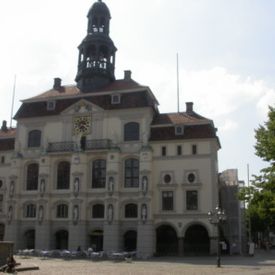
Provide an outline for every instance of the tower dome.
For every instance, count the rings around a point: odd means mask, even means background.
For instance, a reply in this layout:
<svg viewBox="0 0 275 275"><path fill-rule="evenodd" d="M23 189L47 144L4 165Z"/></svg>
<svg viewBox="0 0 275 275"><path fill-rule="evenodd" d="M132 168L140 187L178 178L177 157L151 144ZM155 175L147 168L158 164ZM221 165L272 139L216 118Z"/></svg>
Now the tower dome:
<svg viewBox="0 0 275 275"><path fill-rule="evenodd" d="M110 12L108 7L107 6L102 0L98 0L98 2L95 2L90 9L87 16L89 21L88 28L88 33L99 32L107 34L109 34L109 22L111 18Z"/></svg>
<svg viewBox="0 0 275 275"><path fill-rule="evenodd" d="M109 9L105 3L103 2L101 1L103 0L98 0L98 2L95 2L90 9L87 16L89 17L95 15L99 14L103 14L109 17L110 18L111 18Z"/></svg>
<svg viewBox="0 0 275 275"><path fill-rule="evenodd" d="M88 24L87 35L79 46L79 51L78 70L76 78L77 85L80 90L85 93L94 91L101 88L115 80L114 70L115 68L115 53L117 49L109 35L109 25L111 17L110 12L106 4L101 1L103 0L99 0L93 4L88 13Z"/></svg>

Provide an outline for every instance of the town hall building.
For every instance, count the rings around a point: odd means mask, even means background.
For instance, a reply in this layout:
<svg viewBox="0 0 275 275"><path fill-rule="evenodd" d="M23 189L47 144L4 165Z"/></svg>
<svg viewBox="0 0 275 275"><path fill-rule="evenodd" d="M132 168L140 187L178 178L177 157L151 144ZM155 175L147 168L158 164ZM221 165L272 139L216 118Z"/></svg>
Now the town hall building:
<svg viewBox="0 0 275 275"><path fill-rule="evenodd" d="M79 52L76 85L63 85L61 78L55 78L53 85L48 91L23 101L14 118L17 122L16 129L10 129L4 121L0 133L0 238L7 241L14 241L16 249L74 249L91 247L96 251L136 251L138 256L144 258L156 255L179 255L210 254L216 252L217 229L209 222L207 213L216 207L218 200L218 166L217 153L220 147L217 131L212 120L204 117L196 112L192 102L186 103L186 112L160 113L157 100L150 88L133 80L130 70L126 71L123 79L115 79L116 47L109 35L110 11L104 2L97 0L88 12L88 23L87 34L79 46Z"/></svg>

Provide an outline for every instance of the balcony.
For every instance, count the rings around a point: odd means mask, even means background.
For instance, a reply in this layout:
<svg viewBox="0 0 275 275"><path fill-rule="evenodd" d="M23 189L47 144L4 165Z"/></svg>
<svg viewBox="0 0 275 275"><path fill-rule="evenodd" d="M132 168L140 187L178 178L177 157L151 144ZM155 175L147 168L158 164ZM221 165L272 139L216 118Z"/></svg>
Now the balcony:
<svg viewBox="0 0 275 275"><path fill-rule="evenodd" d="M111 140L107 139L103 139L105 140L87 140L85 146L84 150L91 150L106 149L110 149L111 147Z"/></svg>
<svg viewBox="0 0 275 275"><path fill-rule="evenodd" d="M104 139L100 140L88 140L84 143L78 144L75 142L63 142L49 143L48 145L47 152L50 153L70 152L81 151L100 150L106 149L110 149L111 147L111 140L107 139Z"/></svg>

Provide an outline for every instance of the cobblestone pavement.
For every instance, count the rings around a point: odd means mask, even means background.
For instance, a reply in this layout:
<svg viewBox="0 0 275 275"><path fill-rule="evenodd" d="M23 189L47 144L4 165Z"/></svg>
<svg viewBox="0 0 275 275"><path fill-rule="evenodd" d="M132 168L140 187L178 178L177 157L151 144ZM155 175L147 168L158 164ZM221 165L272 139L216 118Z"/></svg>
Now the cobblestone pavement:
<svg viewBox="0 0 275 275"><path fill-rule="evenodd" d="M156 258L146 261L134 261L131 263L124 262L102 261L80 260L45 259L34 257L26 258L16 257L16 261L21 263L22 267L35 265L39 266L39 271L26 271L21 274L39 274L43 275L58 274L109 275L174 275L208 275L212 274L247 275L255 274L266 275L275 275L275 251L271 251L267 252L263 251L257 251L254 257L236 256L228 256L222 257L222 265L220 269L216 267L216 257L192 257L176 258L174 257Z"/></svg>

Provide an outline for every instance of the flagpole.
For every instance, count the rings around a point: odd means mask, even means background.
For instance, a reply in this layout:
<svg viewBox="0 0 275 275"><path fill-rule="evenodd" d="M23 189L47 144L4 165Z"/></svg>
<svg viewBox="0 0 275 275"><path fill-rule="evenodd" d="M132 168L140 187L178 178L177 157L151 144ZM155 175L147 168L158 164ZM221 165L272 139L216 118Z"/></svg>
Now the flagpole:
<svg viewBox="0 0 275 275"><path fill-rule="evenodd" d="M16 74L14 77L13 91L12 100L11 108L10 121L10 128L12 128L12 126L13 113L14 105L15 95L16 85Z"/></svg>
<svg viewBox="0 0 275 275"><path fill-rule="evenodd" d="M180 106L179 101L180 100L179 95L179 65L178 56L178 52L176 56L177 64L177 110L179 114L180 110Z"/></svg>

